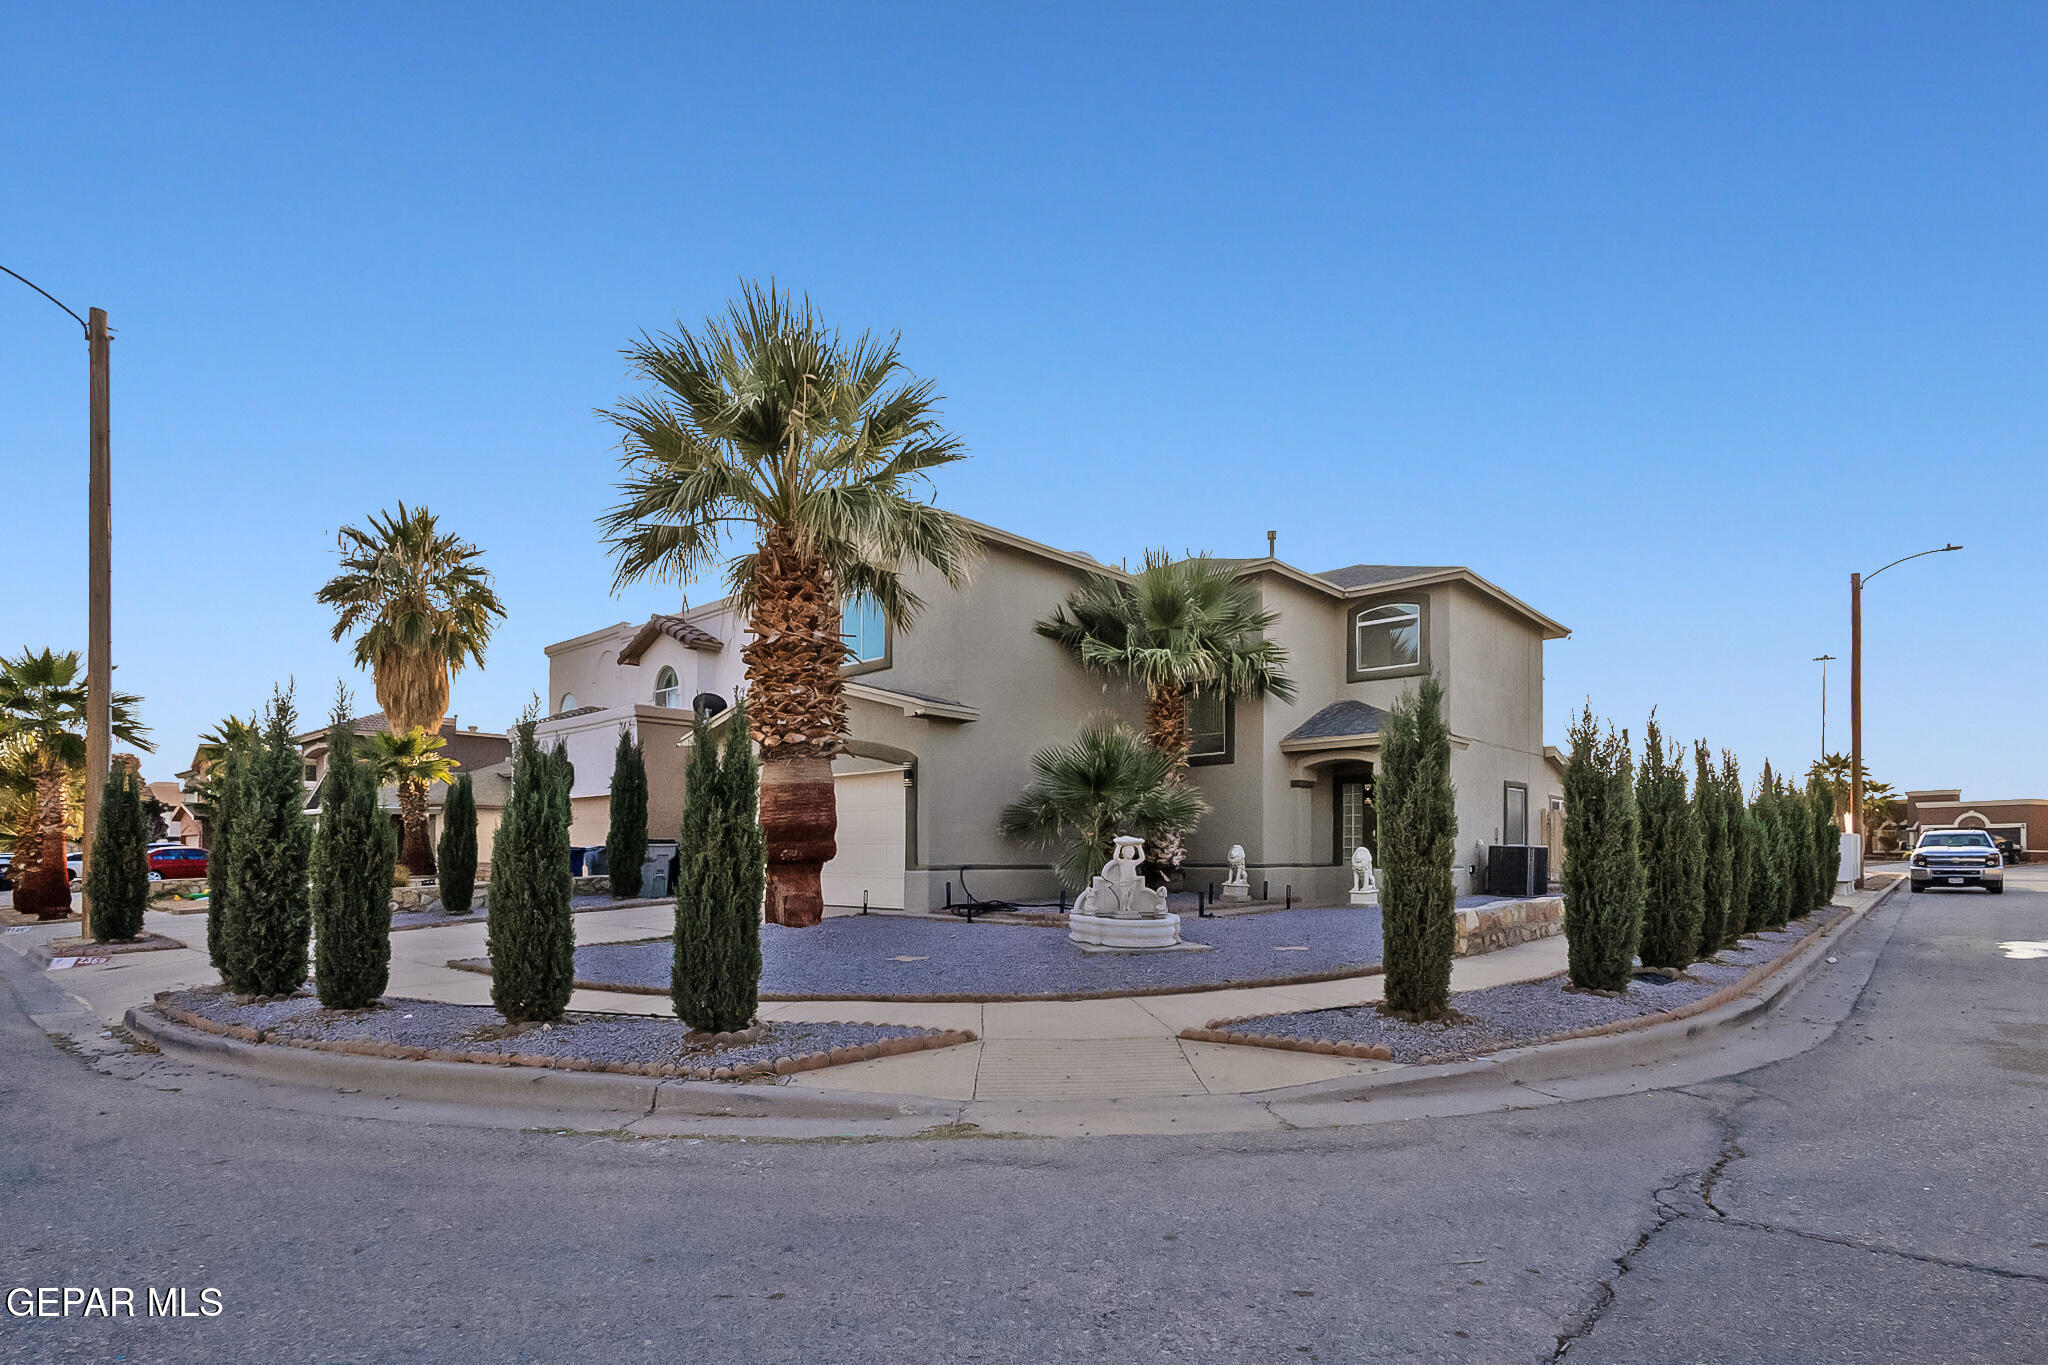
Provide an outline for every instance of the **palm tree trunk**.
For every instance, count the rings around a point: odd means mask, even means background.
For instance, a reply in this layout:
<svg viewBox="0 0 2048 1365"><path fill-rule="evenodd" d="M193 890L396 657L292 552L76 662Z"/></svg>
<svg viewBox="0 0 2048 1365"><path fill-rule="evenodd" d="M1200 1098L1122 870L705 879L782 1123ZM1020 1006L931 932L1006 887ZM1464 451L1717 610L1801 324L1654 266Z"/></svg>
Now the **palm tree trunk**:
<svg viewBox="0 0 2048 1365"><path fill-rule="evenodd" d="M1186 688L1161 685L1148 689L1146 708L1147 740L1155 749L1176 754L1180 766L1185 766L1192 739L1190 712L1191 696Z"/></svg>
<svg viewBox="0 0 2048 1365"><path fill-rule="evenodd" d="M767 856L766 916L770 922L793 927L816 925L822 917L821 867L836 855L836 804L830 758L842 748L845 718L840 668L845 654L840 634L840 606L834 575L820 556L801 547L786 528L772 527L763 541L756 578L756 603L750 626L754 639L741 650L750 682L748 697L752 735L762 749L760 815Z"/></svg>
<svg viewBox="0 0 2048 1365"><path fill-rule="evenodd" d="M432 876L435 871L431 845L428 836L428 820L429 816L427 784L419 780L409 780L400 784L398 793L403 833L402 861L413 876Z"/></svg>
<svg viewBox="0 0 2048 1365"><path fill-rule="evenodd" d="M36 772L37 824L39 835L38 866L17 883L16 909L37 914L39 919L60 919L70 914L71 898L65 848L65 826L66 768L55 757L45 753Z"/></svg>

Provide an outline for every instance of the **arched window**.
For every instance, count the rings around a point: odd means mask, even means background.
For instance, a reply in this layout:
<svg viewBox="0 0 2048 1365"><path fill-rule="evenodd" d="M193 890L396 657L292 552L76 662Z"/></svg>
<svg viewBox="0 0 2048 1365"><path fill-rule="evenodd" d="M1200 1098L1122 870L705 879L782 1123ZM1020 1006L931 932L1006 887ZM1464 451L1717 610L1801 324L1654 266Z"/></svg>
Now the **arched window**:
<svg viewBox="0 0 2048 1365"><path fill-rule="evenodd" d="M561 698L558 713L576 709L578 704L574 694L566 691Z"/></svg>
<svg viewBox="0 0 2048 1365"><path fill-rule="evenodd" d="M653 697L653 704L658 707L667 708L680 708L681 702L679 680L676 672L671 666L663 666L658 670Z"/></svg>

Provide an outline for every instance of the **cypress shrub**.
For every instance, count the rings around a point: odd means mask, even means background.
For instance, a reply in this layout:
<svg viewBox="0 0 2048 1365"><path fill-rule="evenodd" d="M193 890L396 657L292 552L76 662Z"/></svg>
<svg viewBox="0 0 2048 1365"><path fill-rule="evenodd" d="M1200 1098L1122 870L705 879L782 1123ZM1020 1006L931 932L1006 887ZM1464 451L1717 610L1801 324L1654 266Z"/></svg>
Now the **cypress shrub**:
<svg viewBox="0 0 2048 1365"><path fill-rule="evenodd" d="M1699 832L1702 846L1702 910L1695 958L1704 958L1718 951L1725 940L1727 921L1732 900L1733 854L1729 812L1720 773L1714 766L1705 741L1695 743L1694 823Z"/></svg>
<svg viewBox="0 0 2048 1365"><path fill-rule="evenodd" d="M1583 990L1623 991L1629 984L1641 931L1644 878L1638 848L1639 832L1628 740L1610 727L1603 738L1588 705L1569 733L1571 748L1564 781L1565 818L1562 880L1570 981Z"/></svg>
<svg viewBox="0 0 2048 1365"><path fill-rule="evenodd" d="M379 783L371 765L356 753L356 740L345 706L338 706L329 738L329 763L320 791L320 817L311 857L313 915L316 929L315 981L321 1005L331 1009L363 1009L376 1003L389 983L391 895L398 839L379 802Z"/></svg>
<svg viewBox="0 0 2048 1365"><path fill-rule="evenodd" d="M1746 918L1746 931L1753 934L1782 921L1777 918L1781 895L1780 881L1782 864L1779 824L1775 817L1776 779L1767 760L1749 808L1749 815L1754 824L1753 854L1749 912Z"/></svg>
<svg viewBox="0 0 2048 1365"><path fill-rule="evenodd" d="M275 694L265 713L261 739L247 758L238 786L233 854L229 872L232 896L224 924L227 986L244 995L290 995L306 984L311 923L308 878L312 839L311 823L306 814L302 756L293 738L297 715L289 689Z"/></svg>
<svg viewBox="0 0 2048 1365"><path fill-rule="evenodd" d="M511 1023L551 1021L563 1016L573 985L574 953L569 846L571 764L560 746L543 752L535 742L536 707L530 707L517 726L512 792L494 839L487 939L493 969L492 1002Z"/></svg>
<svg viewBox="0 0 2048 1365"><path fill-rule="evenodd" d="M701 714L695 724L691 758L686 777L686 803L680 838L680 869L676 891L671 996L677 1016L698 1032L732 1031L747 1027L755 1015L762 962L759 927L765 887L765 842L758 819L759 776L742 703L723 726L723 746Z"/></svg>
<svg viewBox="0 0 2048 1365"><path fill-rule="evenodd" d="M648 787L642 747L621 724L610 791L606 858L612 897L620 899L639 897L642 885L642 874L648 843Z"/></svg>
<svg viewBox="0 0 2048 1365"><path fill-rule="evenodd" d="M1812 913L1819 903L1822 869L1818 844L1815 833L1810 792L1789 783L1784 811L1794 856L1794 894L1788 913L1793 919Z"/></svg>
<svg viewBox="0 0 2048 1365"><path fill-rule="evenodd" d="M477 835L477 810L470 775L462 774L450 786L443 808L443 831L437 846L440 899L445 914L455 915L469 914L474 904L478 846Z"/></svg>
<svg viewBox="0 0 2048 1365"><path fill-rule="evenodd" d="M1641 857L1646 871L1642 934L1638 951L1644 966L1678 972L1693 962L1700 931L1702 846L1686 791L1686 781L1678 746L1666 747L1653 713L1646 729L1643 764L1636 774L1636 796L1641 822Z"/></svg>
<svg viewBox="0 0 2048 1365"><path fill-rule="evenodd" d="M1419 687L1403 695L1388 717L1375 796L1380 857L1385 1011L1427 1020L1443 1017L1449 1010L1451 969L1455 946L1455 893L1452 868L1457 827L1450 771L1450 738L1443 714L1443 687L1435 678L1425 678Z"/></svg>
<svg viewBox="0 0 2048 1365"><path fill-rule="evenodd" d="M207 947L211 963L224 982L227 976L227 927L232 899L230 868L233 855L239 804L239 777L245 756L231 751L218 761L207 777L210 791L212 838L208 853Z"/></svg>
<svg viewBox="0 0 2048 1365"><path fill-rule="evenodd" d="M1768 870L1761 880L1763 896L1757 915L1752 917L1751 931L1782 927L1789 919L1798 894L1798 855L1792 821L1787 818L1788 797L1783 782L1766 761L1755 809L1766 836L1763 842L1764 856L1759 865Z"/></svg>
<svg viewBox="0 0 2048 1365"><path fill-rule="evenodd" d="M143 791L139 775L124 763L115 763L103 788L85 891L89 901L93 937L97 942L132 941L140 933L149 898L149 871L148 866L149 818L142 799Z"/></svg>
<svg viewBox="0 0 2048 1365"><path fill-rule="evenodd" d="M1732 946L1747 930L1751 885L1754 871L1756 828L1744 801L1738 762L1732 752L1724 748L1722 752L1720 790L1728 833L1730 862L1729 894L1722 938L1722 946Z"/></svg>

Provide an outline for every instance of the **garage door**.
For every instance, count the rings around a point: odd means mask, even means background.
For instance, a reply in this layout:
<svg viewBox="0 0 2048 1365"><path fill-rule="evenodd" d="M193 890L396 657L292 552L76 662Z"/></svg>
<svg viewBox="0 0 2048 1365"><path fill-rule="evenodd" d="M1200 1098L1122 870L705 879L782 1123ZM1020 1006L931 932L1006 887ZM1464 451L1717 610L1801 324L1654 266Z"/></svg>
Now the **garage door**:
<svg viewBox="0 0 2048 1365"><path fill-rule="evenodd" d="M906 798L903 767L861 763L868 771L835 773L838 822L837 841L838 855L823 868L823 897L827 905L861 906L864 892L870 907L900 909L904 907L906 830ZM835 762L835 769L848 762L843 758Z"/></svg>

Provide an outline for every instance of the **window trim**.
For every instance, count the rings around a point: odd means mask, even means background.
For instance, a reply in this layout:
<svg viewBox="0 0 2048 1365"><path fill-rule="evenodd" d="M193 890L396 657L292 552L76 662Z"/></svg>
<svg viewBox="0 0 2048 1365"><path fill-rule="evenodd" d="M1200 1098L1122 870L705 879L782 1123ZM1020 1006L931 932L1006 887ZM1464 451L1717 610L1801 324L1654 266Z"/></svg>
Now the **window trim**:
<svg viewBox="0 0 2048 1365"><path fill-rule="evenodd" d="M652 697L652 705L666 709L681 709L678 704L680 700L681 688L679 675L672 665L661 665L657 672ZM662 687L662 680L665 675L671 680L671 686L667 688ZM664 691L671 695L668 702L661 701Z"/></svg>
<svg viewBox="0 0 2048 1365"><path fill-rule="evenodd" d="M886 614L881 612L878 603L876 608L881 620L883 635L883 647L880 659L864 660L849 660L841 665L840 677L852 677L889 669L893 664L894 629ZM841 618L841 639L845 636L844 623L845 611L842 607Z"/></svg>
<svg viewBox="0 0 2048 1365"><path fill-rule="evenodd" d="M1426 592L1401 592L1355 601L1346 612L1346 672L1348 683L1426 675L1431 671L1431 595ZM1416 663L1363 669L1358 664L1358 632L1360 616L1383 607L1412 603L1417 607L1418 625L1418 659Z"/></svg>
<svg viewBox="0 0 2048 1365"><path fill-rule="evenodd" d="M1197 755L1191 751L1187 758L1188 766L1221 766L1234 764L1235 738L1235 699L1224 693L1222 700L1224 710L1223 727L1223 746L1219 753ZM1191 695L1189 704L1191 723L1194 699ZM1190 727L1191 743L1193 734L1192 722Z"/></svg>

